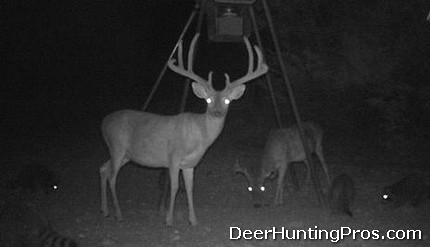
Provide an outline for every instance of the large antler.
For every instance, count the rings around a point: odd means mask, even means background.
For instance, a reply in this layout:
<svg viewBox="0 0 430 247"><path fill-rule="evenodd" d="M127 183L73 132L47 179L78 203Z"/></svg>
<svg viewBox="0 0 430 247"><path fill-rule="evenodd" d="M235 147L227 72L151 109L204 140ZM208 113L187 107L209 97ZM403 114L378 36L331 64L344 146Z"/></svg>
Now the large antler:
<svg viewBox="0 0 430 247"><path fill-rule="evenodd" d="M208 80L206 80L197 75L193 72L193 56L196 42L200 34L201 33L196 33L191 42L190 47L188 53L188 59L187 68L184 67L183 58L183 51L182 40L180 40L178 48L178 65L175 65L176 59L172 58L168 61L168 65L170 69L179 74L189 78L197 82L198 82L211 86L212 82L212 70L208 75Z"/></svg>
<svg viewBox="0 0 430 247"><path fill-rule="evenodd" d="M249 40L244 35L244 41L248 52L249 58L249 62L248 71L246 75L230 83L230 79L228 75L229 74L224 74L226 79L226 83L228 87L236 87L241 84L245 83L254 79L264 74L268 71L268 67L267 65L263 60L263 56L261 50L257 47L259 46L254 45L254 48L257 54L258 60L257 66L255 70L253 72L254 62L254 57L252 49Z"/></svg>

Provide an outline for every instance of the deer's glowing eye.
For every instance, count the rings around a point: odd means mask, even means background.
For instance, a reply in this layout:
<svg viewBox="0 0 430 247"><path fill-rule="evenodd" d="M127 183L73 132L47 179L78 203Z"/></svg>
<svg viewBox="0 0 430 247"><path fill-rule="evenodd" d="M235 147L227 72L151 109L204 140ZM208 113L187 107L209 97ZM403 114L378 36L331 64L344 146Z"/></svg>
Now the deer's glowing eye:
<svg viewBox="0 0 430 247"><path fill-rule="evenodd" d="M251 186L250 186L247 188L249 192L253 192L251 191L253 190Z"/></svg>
<svg viewBox="0 0 430 247"><path fill-rule="evenodd" d="M57 184L56 186L55 184L53 187L54 190L57 190L58 188Z"/></svg>
<svg viewBox="0 0 430 247"><path fill-rule="evenodd" d="M265 187L263 186L261 186L260 189L263 193L265 191Z"/></svg>
<svg viewBox="0 0 430 247"><path fill-rule="evenodd" d="M382 195L382 197L384 200L388 199L388 195L387 194L383 194L385 195Z"/></svg>
<svg viewBox="0 0 430 247"><path fill-rule="evenodd" d="M231 101L228 99L224 99L224 103L227 105L229 105Z"/></svg>
<svg viewBox="0 0 430 247"><path fill-rule="evenodd" d="M208 104L212 103L213 102L212 98L207 98L206 101Z"/></svg>

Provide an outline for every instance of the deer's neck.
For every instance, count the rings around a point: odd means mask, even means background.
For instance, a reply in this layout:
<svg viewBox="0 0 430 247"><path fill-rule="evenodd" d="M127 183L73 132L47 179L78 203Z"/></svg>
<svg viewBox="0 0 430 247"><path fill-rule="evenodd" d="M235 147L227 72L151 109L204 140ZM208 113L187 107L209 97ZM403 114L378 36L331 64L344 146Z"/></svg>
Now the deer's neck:
<svg viewBox="0 0 430 247"><path fill-rule="evenodd" d="M209 143L207 144L211 144L218 137L221 132L223 128L225 119L225 115L221 117L215 117L212 115L207 113L202 115L203 119L202 118L204 128L203 131Z"/></svg>

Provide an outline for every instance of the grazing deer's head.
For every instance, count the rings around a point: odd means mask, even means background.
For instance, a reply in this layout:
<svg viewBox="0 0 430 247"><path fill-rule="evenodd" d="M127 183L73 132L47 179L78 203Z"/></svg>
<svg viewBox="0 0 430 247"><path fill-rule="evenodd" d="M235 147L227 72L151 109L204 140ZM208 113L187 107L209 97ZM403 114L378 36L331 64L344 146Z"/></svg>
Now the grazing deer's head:
<svg viewBox="0 0 430 247"><path fill-rule="evenodd" d="M306 184L310 181L311 176L309 163L306 159L306 153L304 149L299 131L299 127L296 124L287 128L276 129L270 132L263 151L261 155L261 162L258 166L252 165L253 166L240 167L236 161L235 169L235 173L240 173L244 175L248 183L248 189L252 195L255 207L261 207L261 196L266 190L263 182L267 179L272 179L277 176L276 191L274 205L283 205L283 199L284 181L285 175L289 172L292 184L297 189L299 189L299 183L296 177L294 169L289 165L299 162L304 163L307 169L307 175ZM305 141L311 153L315 153L319 160L322 168L326 176L328 185L330 182L330 178L328 172L328 168L323 155L322 144L323 133L321 127L316 123L307 121L303 123L303 129L305 136ZM259 168L258 173L250 174L248 168Z"/></svg>
<svg viewBox="0 0 430 247"><path fill-rule="evenodd" d="M193 71L193 55L196 42L199 36L198 32L192 40L188 54L188 60L187 69L185 69L182 56L183 51L182 40L180 42L178 48L178 64L175 66L176 59L171 59L167 62L170 69L177 73L193 80L192 87L194 94L198 97L205 100L207 103L207 112L211 117L222 118L226 115L230 102L240 98L243 94L246 88L245 83L254 79L262 75L268 71L268 66L263 61L262 53L258 47L254 45L254 48L257 54L258 58L257 68L254 71L254 58L252 49L249 40L244 36L244 41L246 45L249 57L249 62L248 71L246 75L232 82L227 74L225 74L226 87L221 91L216 91L212 85L212 70L208 75L208 79L206 80L197 75Z"/></svg>
<svg viewBox="0 0 430 247"><path fill-rule="evenodd" d="M247 182L247 189L251 195L252 199L253 205L255 208L259 208L263 206L269 206L267 205L269 204L265 203L266 192L266 188L264 184L265 178L266 177L260 176L256 177L250 174L250 173L247 168L244 167L240 165L238 160L236 160L236 162L234 166L234 174L243 174Z"/></svg>

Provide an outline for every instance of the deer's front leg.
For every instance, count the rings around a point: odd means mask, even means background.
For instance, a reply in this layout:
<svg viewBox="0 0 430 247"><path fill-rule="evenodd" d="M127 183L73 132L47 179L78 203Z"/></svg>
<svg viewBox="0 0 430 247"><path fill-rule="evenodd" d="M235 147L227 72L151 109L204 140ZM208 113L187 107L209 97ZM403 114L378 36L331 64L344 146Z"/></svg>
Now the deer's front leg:
<svg viewBox="0 0 430 247"><path fill-rule="evenodd" d="M305 167L306 165L307 173L306 184L309 184L311 177L311 168L309 163L306 158L304 161Z"/></svg>
<svg viewBox="0 0 430 247"><path fill-rule="evenodd" d="M287 169L288 164L283 164L279 167L278 172L278 176L276 192L275 201L275 206L278 206L283 204L283 197L284 179Z"/></svg>
<svg viewBox="0 0 430 247"><path fill-rule="evenodd" d="M170 181L171 190L170 197L170 201L169 208L168 212L166 216L166 225L169 226L173 226L173 216L175 199L177 192L178 188L179 168L173 165L171 166L173 167L169 167Z"/></svg>
<svg viewBox="0 0 430 247"><path fill-rule="evenodd" d="M101 211L106 218L109 214L107 204L107 193L106 189L107 185L107 177L110 172L110 168L109 170L110 164L110 160L108 160L99 170L100 174L100 178L101 198Z"/></svg>
<svg viewBox="0 0 430 247"><path fill-rule="evenodd" d="M187 196L188 201L189 217L189 222L190 222L192 226L196 226L198 223L195 213L194 209L193 196L193 176L194 168L188 168L182 170L183 177L184 179Z"/></svg>

